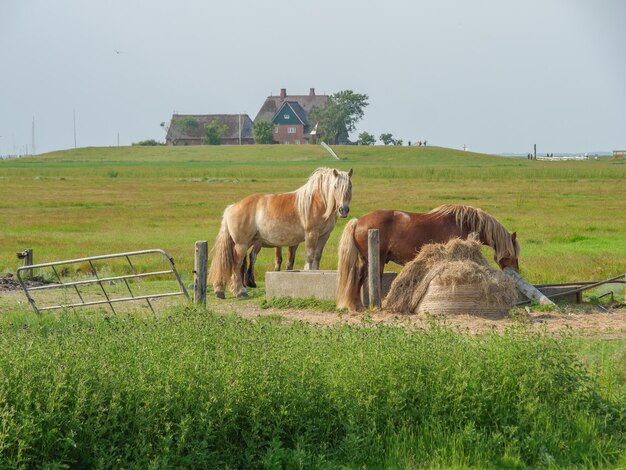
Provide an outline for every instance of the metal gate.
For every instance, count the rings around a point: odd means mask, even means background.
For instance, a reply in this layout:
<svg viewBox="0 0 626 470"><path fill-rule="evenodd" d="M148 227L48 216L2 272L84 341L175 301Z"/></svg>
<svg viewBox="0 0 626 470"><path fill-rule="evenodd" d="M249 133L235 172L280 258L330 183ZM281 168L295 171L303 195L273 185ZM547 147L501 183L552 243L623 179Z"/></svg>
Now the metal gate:
<svg viewBox="0 0 626 470"><path fill-rule="evenodd" d="M145 301L151 310L155 312L150 299L183 295L189 300L189 296L174 265L174 260L164 251L160 249L145 250L97 256L24 266L17 268L17 278L24 291L29 303L36 313L48 310L71 308L108 304L114 314L116 313L113 304L121 302L136 301ZM177 282L179 289L173 292L158 293L142 295L134 295L129 280L157 276L173 276ZM73 293L81 301L54 305L38 306L31 293L50 289L64 289ZM166 259L170 269L139 273L131 261L132 257L152 254L162 255ZM126 259L132 274L114 276L100 277L94 264L96 260ZM59 266L80 264L88 262L91 278L74 281L64 282L62 273L57 269ZM28 276L32 276L33 271L43 268L51 268L57 281L52 283L36 286L27 286L22 276L22 272L28 272ZM97 300L85 300L80 287L99 285L99 294L103 295L105 299ZM120 281L125 285L128 295L120 296L109 287Z"/></svg>

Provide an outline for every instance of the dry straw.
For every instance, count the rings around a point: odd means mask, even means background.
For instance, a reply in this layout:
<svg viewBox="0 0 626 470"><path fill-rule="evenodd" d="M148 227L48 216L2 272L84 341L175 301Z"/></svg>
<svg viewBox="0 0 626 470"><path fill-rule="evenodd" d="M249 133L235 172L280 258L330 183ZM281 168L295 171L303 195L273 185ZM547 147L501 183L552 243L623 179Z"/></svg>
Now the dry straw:
<svg viewBox="0 0 626 470"><path fill-rule="evenodd" d="M424 246L414 260L407 264L393 282L389 292L383 303L383 309L399 313L411 313L428 312L438 314L467 313L481 315L504 315L514 304L516 297L515 282L503 273L491 267L482 255L480 242L473 239L464 240L454 239L445 244L432 244Z"/></svg>

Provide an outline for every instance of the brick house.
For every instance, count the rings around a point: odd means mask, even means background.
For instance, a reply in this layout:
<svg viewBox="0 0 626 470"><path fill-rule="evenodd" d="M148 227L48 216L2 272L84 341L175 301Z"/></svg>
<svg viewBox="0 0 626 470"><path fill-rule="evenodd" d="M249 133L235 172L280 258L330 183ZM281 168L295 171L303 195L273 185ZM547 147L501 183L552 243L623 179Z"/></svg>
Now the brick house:
<svg viewBox="0 0 626 470"><path fill-rule="evenodd" d="M308 121L308 114L316 107L323 108L327 106L328 100L328 95L315 95L315 88L310 88L309 95L287 95L285 88L282 88L278 96L268 96L254 120L255 123L264 120L271 121L274 125L274 140L279 143L291 144L299 144L308 143L311 138L310 134L316 124L314 122L311 126Z"/></svg>
<svg viewBox="0 0 626 470"><path fill-rule="evenodd" d="M222 128L221 145L254 144L253 122L247 114L235 114L229 115L225 114L203 115L174 114L171 119L167 132L166 139L166 145L178 146L183 145L202 145L204 142L206 125L215 122Z"/></svg>

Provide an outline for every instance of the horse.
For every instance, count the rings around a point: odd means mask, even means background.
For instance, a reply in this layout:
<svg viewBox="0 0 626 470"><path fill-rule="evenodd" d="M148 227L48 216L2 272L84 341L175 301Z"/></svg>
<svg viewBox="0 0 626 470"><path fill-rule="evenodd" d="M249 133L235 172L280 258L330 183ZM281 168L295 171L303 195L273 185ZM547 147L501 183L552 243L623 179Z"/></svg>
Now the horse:
<svg viewBox="0 0 626 470"><path fill-rule="evenodd" d="M227 207L222 217L221 226L211 253L212 260L208 275L208 280L213 286L217 298L225 298L224 291L226 285L230 280L230 287L233 294L240 298L248 296L242 281L241 267L248 248L258 242L263 246L292 246L305 242L305 270L318 270L323 249L336 223L338 215L343 218L348 216L352 193L352 168L348 172L330 168L318 168L311 175L305 184L293 192L274 194L253 194Z"/></svg>
<svg viewBox="0 0 626 470"><path fill-rule="evenodd" d="M245 287L249 287L256 288L256 284L254 274L254 266L256 262L257 255L264 246L262 242L257 241L253 246L248 256L249 261L247 264L245 256L242 265L242 269L243 283ZM292 270L295 262L295 257L298 245L289 246L289 258L286 266L286 270ZM275 251L275 256L274 271L280 271L282 264L282 247L274 247Z"/></svg>
<svg viewBox="0 0 626 470"><path fill-rule="evenodd" d="M360 292L367 275L368 243L368 229L379 229L380 257L380 276L382 277L385 264L392 261L402 266L412 260L425 244L446 242L454 238L466 239L470 233L477 232L481 243L494 249L494 260L502 270L508 266L519 272L518 259L520 250L516 232L511 233L494 217L478 208L462 205L442 205L426 213L415 213L396 210L379 210L371 212L357 219L350 220L346 225L339 242L338 263L337 307L358 310L363 308L360 297Z"/></svg>

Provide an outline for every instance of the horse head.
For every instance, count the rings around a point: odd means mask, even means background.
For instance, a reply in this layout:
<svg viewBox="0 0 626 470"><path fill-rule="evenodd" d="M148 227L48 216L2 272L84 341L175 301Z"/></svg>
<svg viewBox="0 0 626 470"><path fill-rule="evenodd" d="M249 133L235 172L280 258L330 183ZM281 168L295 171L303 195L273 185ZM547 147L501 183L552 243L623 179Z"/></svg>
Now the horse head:
<svg viewBox="0 0 626 470"><path fill-rule="evenodd" d="M512 268L517 272L519 272L518 258L520 250L519 244L516 239L516 232L510 233L511 240L511 244L514 250L514 253L508 253L498 259L497 249L494 255L494 259L501 269L503 270L508 267Z"/></svg>
<svg viewBox="0 0 626 470"><path fill-rule="evenodd" d="M347 172L341 171L334 169L333 174L335 178L334 189L334 194L335 202L339 215L343 218L347 217L350 209L349 207L352 195L352 188L351 177L353 173L353 169L351 169Z"/></svg>

